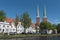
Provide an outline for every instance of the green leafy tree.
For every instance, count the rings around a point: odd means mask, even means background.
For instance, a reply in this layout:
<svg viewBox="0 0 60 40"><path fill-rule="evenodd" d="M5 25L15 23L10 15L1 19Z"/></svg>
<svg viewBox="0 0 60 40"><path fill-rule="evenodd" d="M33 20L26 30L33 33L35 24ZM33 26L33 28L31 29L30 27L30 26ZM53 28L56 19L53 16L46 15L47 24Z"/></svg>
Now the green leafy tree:
<svg viewBox="0 0 60 40"><path fill-rule="evenodd" d="M53 24L52 24L51 28L52 30L57 29L57 25Z"/></svg>
<svg viewBox="0 0 60 40"><path fill-rule="evenodd" d="M57 26L57 32L60 33L60 22Z"/></svg>
<svg viewBox="0 0 60 40"><path fill-rule="evenodd" d="M51 22L41 22L40 27L41 30L46 29L50 30L51 28L52 30L56 29L56 25L54 24L49 23Z"/></svg>
<svg viewBox="0 0 60 40"><path fill-rule="evenodd" d="M16 14L15 22L15 26L17 26L19 20L19 16L20 15Z"/></svg>
<svg viewBox="0 0 60 40"><path fill-rule="evenodd" d="M21 15L20 20L25 28L30 26L31 22L31 18L29 16L28 12L25 12Z"/></svg>
<svg viewBox="0 0 60 40"><path fill-rule="evenodd" d="M46 29L51 29L51 23L47 22L41 22L40 27L41 30Z"/></svg>
<svg viewBox="0 0 60 40"><path fill-rule="evenodd" d="M5 21L6 15L6 13L2 10L0 10L0 21Z"/></svg>
<svg viewBox="0 0 60 40"><path fill-rule="evenodd" d="M16 31L16 35L17 33L17 26L19 19L19 15L17 13L16 16L14 23L15 21Z"/></svg>

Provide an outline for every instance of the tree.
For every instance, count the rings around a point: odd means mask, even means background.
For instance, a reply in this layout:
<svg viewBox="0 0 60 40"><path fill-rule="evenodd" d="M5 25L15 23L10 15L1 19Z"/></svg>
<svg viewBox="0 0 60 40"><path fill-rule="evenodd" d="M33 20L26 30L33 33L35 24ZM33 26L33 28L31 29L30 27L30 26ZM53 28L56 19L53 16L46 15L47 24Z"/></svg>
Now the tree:
<svg viewBox="0 0 60 40"><path fill-rule="evenodd" d="M0 10L0 21L5 21L6 15L6 13L2 10Z"/></svg>
<svg viewBox="0 0 60 40"><path fill-rule="evenodd" d="M51 28L52 30L57 29L56 27L58 26L54 24L53 23Z"/></svg>
<svg viewBox="0 0 60 40"><path fill-rule="evenodd" d="M21 15L20 20L23 24L23 25L25 28L30 26L31 22L31 18L29 16L28 12L25 12Z"/></svg>
<svg viewBox="0 0 60 40"><path fill-rule="evenodd" d="M19 17L17 13L16 15L15 22L15 26L17 26L19 19Z"/></svg>
<svg viewBox="0 0 60 40"><path fill-rule="evenodd" d="M17 33L17 26L19 19L19 17L17 13L16 16L14 23L15 21L16 31L16 35Z"/></svg>
<svg viewBox="0 0 60 40"><path fill-rule="evenodd" d="M54 24L49 23L51 22L41 22L40 27L41 30L46 29L50 30L51 28L52 30L56 29L56 25Z"/></svg>
<svg viewBox="0 0 60 40"><path fill-rule="evenodd" d="M47 22L41 22L40 27L41 30L46 29L51 29L51 23Z"/></svg>
<svg viewBox="0 0 60 40"><path fill-rule="evenodd" d="M60 33L60 22L57 26L57 32Z"/></svg>

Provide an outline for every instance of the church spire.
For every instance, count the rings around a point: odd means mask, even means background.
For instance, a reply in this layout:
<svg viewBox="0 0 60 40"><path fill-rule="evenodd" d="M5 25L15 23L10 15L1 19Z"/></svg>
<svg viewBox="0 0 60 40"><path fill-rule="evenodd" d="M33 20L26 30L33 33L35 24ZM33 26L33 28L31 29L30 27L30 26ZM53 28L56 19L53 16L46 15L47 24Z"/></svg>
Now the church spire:
<svg viewBox="0 0 60 40"><path fill-rule="evenodd" d="M36 17L39 17L39 6L37 4L37 10Z"/></svg>
<svg viewBox="0 0 60 40"><path fill-rule="evenodd" d="M37 4L37 8L36 17L36 24L39 25L40 25L40 21L39 10L39 6Z"/></svg>
<svg viewBox="0 0 60 40"><path fill-rule="evenodd" d="M44 4L43 16L43 22L47 22L46 10L46 4Z"/></svg>
<svg viewBox="0 0 60 40"><path fill-rule="evenodd" d="M47 18L46 13L46 4L44 4L44 8L43 15L44 18Z"/></svg>

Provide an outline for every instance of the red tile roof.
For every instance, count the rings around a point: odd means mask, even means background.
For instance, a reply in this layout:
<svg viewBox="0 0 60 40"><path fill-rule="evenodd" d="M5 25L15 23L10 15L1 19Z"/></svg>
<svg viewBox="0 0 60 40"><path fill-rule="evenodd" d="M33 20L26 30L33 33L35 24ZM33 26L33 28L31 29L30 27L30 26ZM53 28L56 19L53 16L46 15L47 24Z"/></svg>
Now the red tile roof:
<svg viewBox="0 0 60 40"><path fill-rule="evenodd" d="M6 22L10 23L14 20L13 19L9 18L6 18Z"/></svg>
<svg viewBox="0 0 60 40"><path fill-rule="evenodd" d="M30 26L35 27L35 24L33 23L30 24L32 25Z"/></svg>

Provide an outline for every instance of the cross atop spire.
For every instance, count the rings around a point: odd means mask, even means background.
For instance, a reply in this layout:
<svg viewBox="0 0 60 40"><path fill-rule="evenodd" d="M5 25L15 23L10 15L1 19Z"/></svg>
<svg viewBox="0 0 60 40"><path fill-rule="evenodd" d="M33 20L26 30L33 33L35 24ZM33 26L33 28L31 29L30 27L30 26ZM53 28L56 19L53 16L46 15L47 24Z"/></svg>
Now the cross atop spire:
<svg viewBox="0 0 60 40"><path fill-rule="evenodd" d="M37 4L37 10L36 17L40 17L39 14L39 6Z"/></svg>

